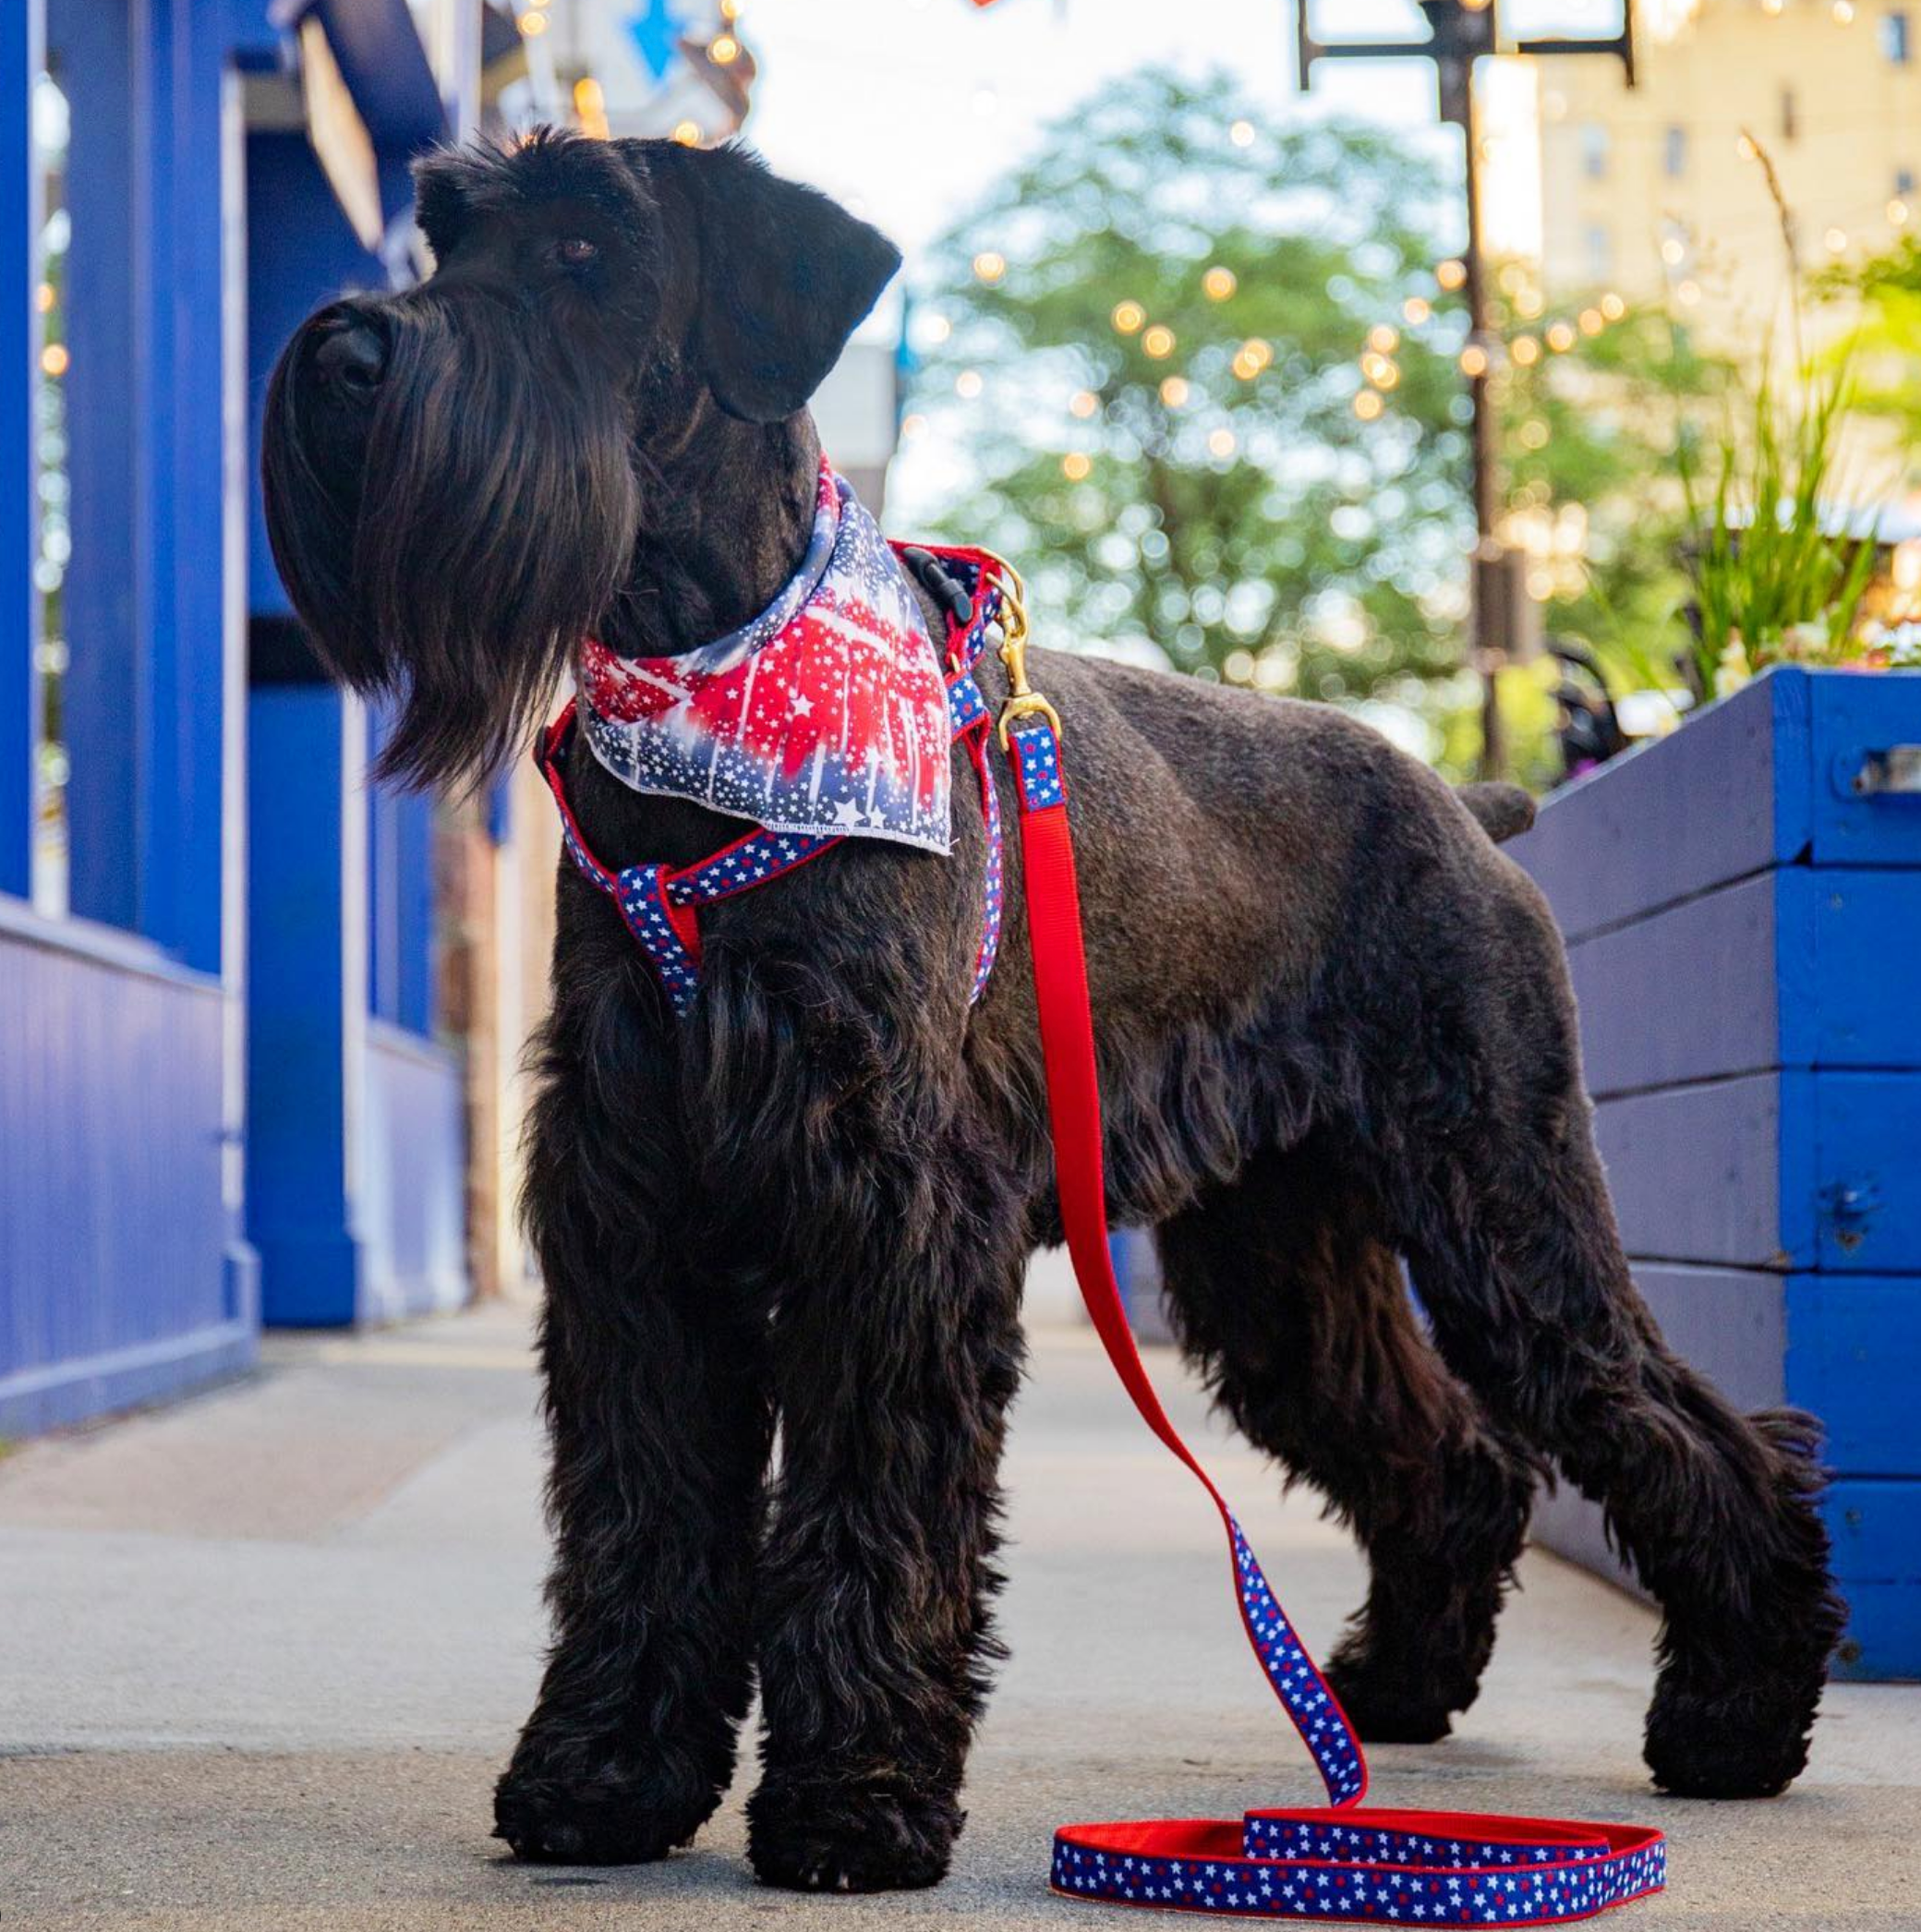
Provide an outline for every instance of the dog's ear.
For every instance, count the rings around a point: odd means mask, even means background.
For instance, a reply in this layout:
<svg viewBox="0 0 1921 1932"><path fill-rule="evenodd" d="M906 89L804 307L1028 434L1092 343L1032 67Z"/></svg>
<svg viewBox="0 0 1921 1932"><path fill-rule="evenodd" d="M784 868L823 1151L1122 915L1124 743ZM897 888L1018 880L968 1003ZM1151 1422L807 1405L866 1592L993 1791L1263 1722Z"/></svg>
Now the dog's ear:
<svg viewBox="0 0 1921 1932"><path fill-rule="evenodd" d="M900 253L881 234L814 189L779 179L753 153L733 147L697 151L671 142L649 142L645 161L654 180L673 182L685 198L698 236L699 277L692 344L701 373L727 413L752 423L782 420L804 406L901 262Z"/></svg>

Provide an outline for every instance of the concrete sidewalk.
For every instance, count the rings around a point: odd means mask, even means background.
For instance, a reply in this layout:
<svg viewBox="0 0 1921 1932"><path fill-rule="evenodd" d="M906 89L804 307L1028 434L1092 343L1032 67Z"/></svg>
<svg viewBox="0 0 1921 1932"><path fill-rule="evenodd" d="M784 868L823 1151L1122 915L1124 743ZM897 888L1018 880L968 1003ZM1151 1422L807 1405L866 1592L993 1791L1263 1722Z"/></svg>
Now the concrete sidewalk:
<svg viewBox="0 0 1921 1932"><path fill-rule="evenodd" d="M542 1641L538 1446L524 1315L501 1309L358 1339L272 1341L261 1377L171 1410L24 1447L0 1465L0 1927L307 1928L794 1926L891 1926L931 1918L997 1926L1098 1925L1103 1909L1052 1900L1044 1888L1050 1829L1069 1818L1231 1814L1250 1804L1315 1798L1313 1772L1260 1686L1242 1646L1212 1511L1144 1432L1084 1331L1044 1334L1014 1429L1006 1631L1013 1649L972 1767L969 1823L950 1881L929 1894L809 1900L757 1890L742 1860L744 1777L695 1850L652 1869L572 1872L513 1866L489 1837L490 1782L531 1700ZM1832 1689L1811 1771L1786 1801L1724 1807L1650 1795L1637 1755L1653 1622L1637 1604L1538 1552L1528 1557L1483 1697L1450 1743L1371 1754L1381 1803L1649 1820L1673 1837L1672 1890L1613 1921L1626 1928L1921 1928L1921 1690L1859 1685ZM1179 1423L1194 1431L1311 1646L1324 1650L1363 1588L1352 1548L1238 1445L1208 1430L1170 1355L1154 1362Z"/></svg>

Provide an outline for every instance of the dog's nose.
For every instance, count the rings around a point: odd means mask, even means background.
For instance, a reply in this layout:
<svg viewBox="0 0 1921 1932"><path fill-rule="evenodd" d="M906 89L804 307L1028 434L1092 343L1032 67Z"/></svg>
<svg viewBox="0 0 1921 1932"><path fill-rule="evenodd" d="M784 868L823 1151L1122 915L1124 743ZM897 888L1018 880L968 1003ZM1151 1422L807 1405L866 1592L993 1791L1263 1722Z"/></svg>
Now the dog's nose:
<svg viewBox="0 0 1921 1932"><path fill-rule="evenodd" d="M314 352L314 366L322 381L353 393L368 394L382 381L388 349L383 332L366 319L349 315L337 320Z"/></svg>

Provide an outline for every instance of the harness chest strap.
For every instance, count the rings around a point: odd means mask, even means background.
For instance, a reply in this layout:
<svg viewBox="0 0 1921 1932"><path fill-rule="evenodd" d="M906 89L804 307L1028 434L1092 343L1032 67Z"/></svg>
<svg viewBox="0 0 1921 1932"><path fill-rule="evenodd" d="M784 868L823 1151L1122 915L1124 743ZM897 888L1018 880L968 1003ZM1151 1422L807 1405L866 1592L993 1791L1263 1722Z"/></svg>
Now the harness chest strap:
<svg viewBox="0 0 1921 1932"><path fill-rule="evenodd" d="M575 701L571 701L536 743L535 760L558 805L567 853L583 876L613 900L629 931L646 955L676 1014L687 1013L698 989L701 957L698 910L779 878L843 841L840 835L779 831L758 826L694 864L674 868L655 863L611 868L595 856L573 813L566 788L567 765L578 731ZM969 1004L983 993L997 958L1002 913L1003 846L998 797L987 756L992 713L972 672L985 650L988 628L999 612L1000 592L991 586L976 592L966 620L949 619L947 654L947 703L952 740L964 743L977 779L986 840L982 926ZM977 553L941 550L977 585L982 576Z"/></svg>
<svg viewBox="0 0 1921 1932"><path fill-rule="evenodd" d="M1025 627L1018 578L1009 570L1003 583L1011 690L1001 731L1016 779L1027 912L1061 1218L1081 1297L1111 1362L1146 1425L1204 1487L1224 1523L1245 1633L1264 1675L1318 1767L1329 1805L1250 1811L1239 1820L1146 1820L1064 1826L1056 1834L1050 1883L1062 1895L1141 1906L1277 1918L1422 1926L1541 1926L1579 1920L1661 1889L1666 1877L1663 1836L1645 1827L1363 1806L1368 1770L1359 1737L1280 1606L1230 1508L1163 1409L1139 1355L1113 1271L1106 1220L1099 1087L1057 718L1024 682Z"/></svg>

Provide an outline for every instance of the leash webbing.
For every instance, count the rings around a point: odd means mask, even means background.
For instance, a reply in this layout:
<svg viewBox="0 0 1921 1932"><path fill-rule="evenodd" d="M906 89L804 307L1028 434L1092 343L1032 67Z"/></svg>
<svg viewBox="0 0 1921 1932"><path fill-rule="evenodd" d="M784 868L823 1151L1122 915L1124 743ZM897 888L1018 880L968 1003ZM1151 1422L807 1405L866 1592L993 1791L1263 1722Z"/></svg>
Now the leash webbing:
<svg viewBox="0 0 1921 1932"><path fill-rule="evenodd" d="M1207 1490L1226 1531L1244 1627L1263 1673L1314 1759L1331 1801L1327 1807L1250 1810L1241 1820L1143 1820L1064 1826L1055 1836L1051 1888L1064 1895L1153 1908L1271 1917L1415 1926L1549 1925L1582 1919L1661 1889L1665 1878L1665 1840L1650 1828L1362 1806L1368 1773L1359 1737L1281 1608L1226 1502L1164 1412L1133 1340L1108 1250L1097 1068L1066 791L1054 715L1038 704L1022 708L1018 728L1004 732L1019 794L1025 896L1061 1219L1081 1297L1112 1365L1147 1426ZM1025 692L1017 656L1009 667Z"/></svg>

